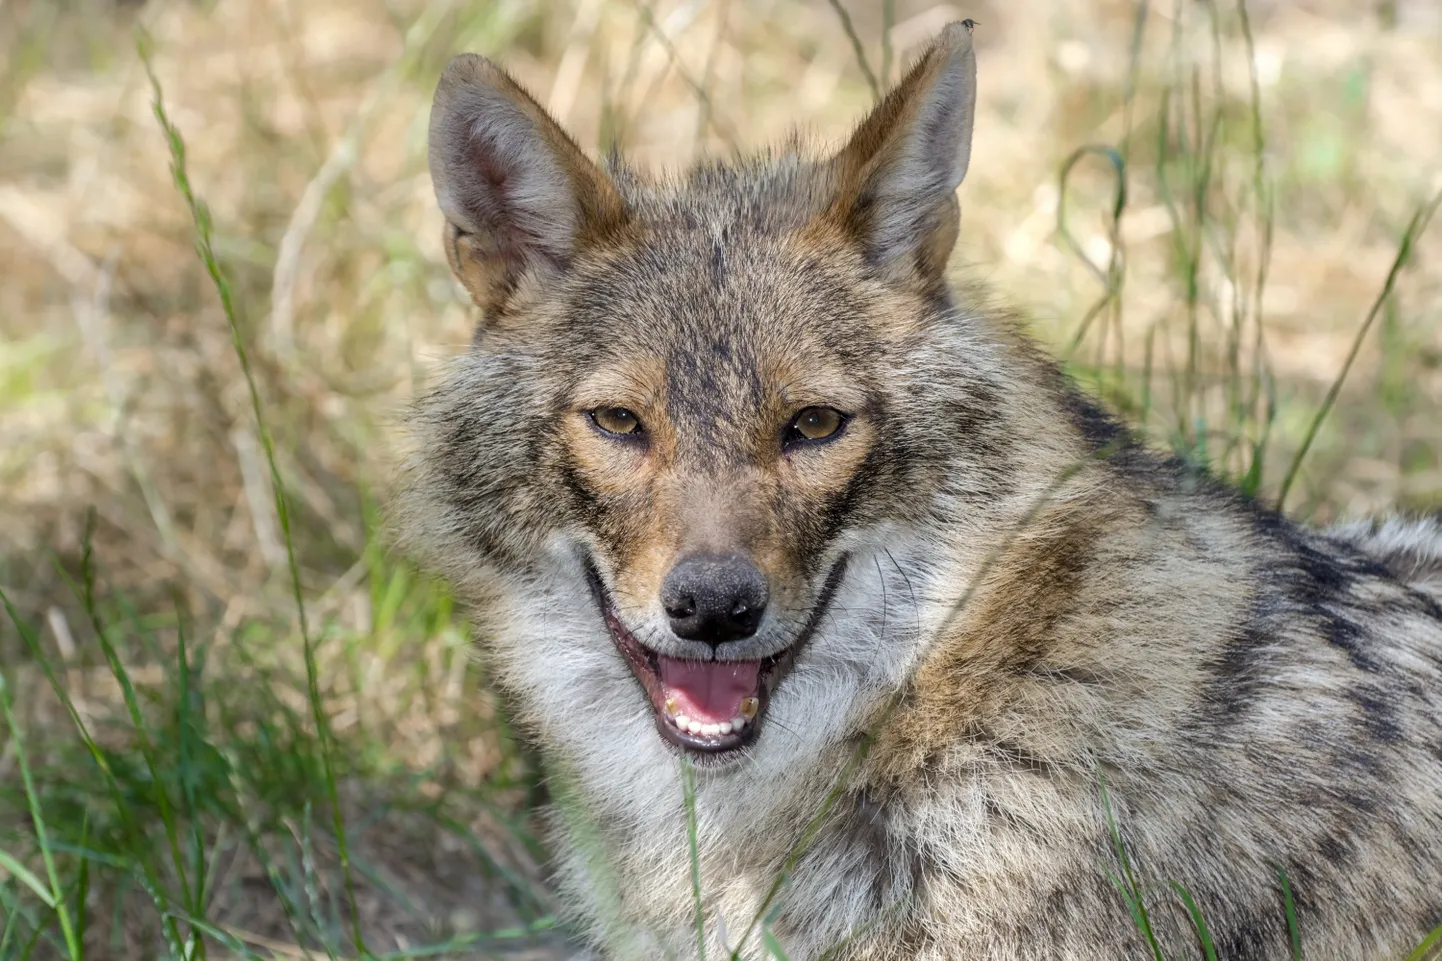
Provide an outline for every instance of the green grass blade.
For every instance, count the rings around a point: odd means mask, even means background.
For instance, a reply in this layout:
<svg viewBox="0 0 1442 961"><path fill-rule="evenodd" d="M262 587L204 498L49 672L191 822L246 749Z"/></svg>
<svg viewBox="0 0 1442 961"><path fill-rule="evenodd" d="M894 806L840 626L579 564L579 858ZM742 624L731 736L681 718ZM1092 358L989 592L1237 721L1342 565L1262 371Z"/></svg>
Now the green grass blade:
<svg viewBox="0 0 1442 961"><path fill-rule="evenodd" d="M10 956L7 951L16 929L17 921L20 916L19 899L18 893L13 895L14 899L11 903L5 904L6 897L9 893L5 885L0 885L0 908L5 908L5 921L3 926L0 930L0 958L6 958Z"/></svg>
<svg viewBox="0 0 1442 961"><path fill-rule="evenodd" d="M1114 882L1122 893L1132 914L1134 921L1144 937L1155 961L1163 961L1163 954L1153 932L1141 889L1133 872L1110 802L1104 776L1098 771L1099 784L1106 820L1115 851L1122 869L1122 877L1113 877Z"/></svg>
<svg viewBox="0 0 1442 961"><path fill-rule="evenodd" d="M466 949L472 949L488 944L529 939L555 928L558 923L556 918L548 916L525 925L483 932L474 932L456 936L441 944L421 946L387 953L378 957L376 961L405 961L409 959L435 957L441 955L451 955Z"/></svg>
<svg viewBox="0 0 1442 961"><path fill-rule="evenodd" d="M46 927L38 924L19 955L20 961L29 961L33 954L36 946L45 932Z"/></svg>
<svg viewBox="0 0 1442 961"><path fill-rule="evenodd" d="M8 872L32 891L47 907L52 909L56 908L56 901L52 893L38 877L15 858L3 850L0 850L0 867Z"/></svg>
<svg viewBox="0 0 1442 961"><path fill-rule="evenodd" d="M1257 240L1259 251L1253 290L1253 312L1255 323L1253 350L1252 394L1248 405L1254 409L1263 393L1263 345L1264 323L1262 305L1269 274L1275 234L1275 201L1273 189L1266 176L1266 143L1261 105L1261 85L1257 67L1258 58L1246 0L1238 0L1237 13L1247 56L1249 87L1249 112L1252 123L1253 171L1253 192L1260 220Z"/></svg>
<svg viewBox="0 0 1442 961"><path fill-rule="evenodd" d="M193 754L192 705L193 682L184 621L177 594L176 601L177 657L179 672L176 683L178 690L177 713L179 767L178 774L187 822L190 827L190 854L194 875L194 889L188 892L187 910L194 915L201 914L205 900L205 888L207 872L203 826L195 793L196 777L192 775ZM199 951L201 959L206 955L203 940Z"/></svg>
<svg viewBox="0 0 1442 961"><path fill-rule="evenodd" d="M780 944L769 927L763 926L762 933L762 938L764 946L771 957L776 961L790 961L789 957Z"/></svg>
<svg viewBox="0 0 1442 961"><path fill-rule="evenodd" d="M227 947L235 956L258 961L267 961L267 956L258 954L237 938L221 928L204 920L187 914L182 911L177 911L171 916L186 923L189 927L210 937ZM269 958L273 959L276 955L272 953ZM202 940L197 944L204 944Z"/></svg>
<svg viewBox="0 0 1442 961"><path fill-rule="evenodd" d="M1282 509L1293 483L1322 423L1334 405L1367 334L1389 300L1402 269L1410 262L1415 243L1442 202L1442 191L1415 211L1401 240L1383 286L1357 333L1342 367L1313 418L1284 478L1277 500L1278 510Z"/></svg>
<svg viewBox="0 0 1442 961"><path fill-rule="evenodd" d="M70 957L74 961L79 961L81 953L69 912L63 898L62 889L38 795L25 749L22 729L14 713L8 678L0 669L0 706L14 746L17 762L20 769L29 811L49 883L48 894L39 879L8 855L0 862L18 878L32 888L57 915ZM20 623L7 597L0 591L0 597L19 631Z"/></svg>
<svg viewBox="0 0 1442 961"><path fill-rule="evenodd" d="M682 776L685 804L688 846L694 907L698 955L699 961L706 961L704 913L701 890L701 886L696 808L696 783L694 766L688 756L682 760Z"/></svg>
<svg viewBox="0 0 1442 961"><path fill-rule="evenodd" d="M1279 865L1277 869L1283 896L1285 914L1286 918L1290 944L1292 961L1302 961L1303 956L1300 937L1300 931L1296 915L1295 905L1289 879L1284 868Z"/></svg>
<svg viewBox="0 0 1442 961"><path fill-rule="evenodd" d="M351 920L354 944L359 954L366 955L346 833L335 774L329 727L321 699L314 645L309 629L291 525L288 500L276 462L274 444L264 416L259 390L237 318L231 289L212 247L212 220L207 206L196 196L189 180L184 140L165 110L163 90L153 68L149 39L141 33L136 46L152 88L152 110L166 140L172 163L172 179L187 205L195 227L195 248L216 290L229 327L233 347L245 378L257 430L270 474L276 511L286 550L287 563L303 646L308 693L318 739L337 847Z"/></svg>
<svg viewBox="0 0 1442 961"><path fill-rule="evenodd" d="M76 946L80 953L73 961L82 961L85 949L85 938L89 919L88 905L90 857L79 857L78 873L76 891ZM82 818L80 846L82 850L88 848L90 839L90 820L88 810Z"/></svg>
<svg viewBox="0 0 1442 961"><path fill-rule="evenodd" d="M1433 956L1433 951L1442 941L1442 925L1441 924L1426 936L1407 956L1405 961L1422 961Z"/></svg>
<svg viewBox="0 0 1442 961"><path fill-rule="evenodd" d="M867 735L855 752L833 788L827 794L817 812L808 823L789 853L776 877L773 881L751 921L736 942L736 946L730 956L730 961L740 961L740 949L768 914L776 898L789 879L790 871L809 848L812 841L825 823L835 805L844 793L856 769L864 759L874 739ZM888 714L901 699L894 696L887 708Z"/></svg>
<svg viewBox="0 0 1442 961"><path fill-rule="evenodd" d="M1123 877L1108 871L1107 875L1126 905L1135 927L1142 932L1152 950L1154 959L1160 960L1159 948L1150 929L1150 921L1143 902Z"/></svg>
<svg viewBox="0 0 1442 961"><path fill-rule="evenodd" d="M1204 954L1205 961L1218 961L1216 949L1211 935L1203 914L1190 893L1185 887L1175 882L1170 882L1170 886L1182 901L1190 916Z"/></svg>

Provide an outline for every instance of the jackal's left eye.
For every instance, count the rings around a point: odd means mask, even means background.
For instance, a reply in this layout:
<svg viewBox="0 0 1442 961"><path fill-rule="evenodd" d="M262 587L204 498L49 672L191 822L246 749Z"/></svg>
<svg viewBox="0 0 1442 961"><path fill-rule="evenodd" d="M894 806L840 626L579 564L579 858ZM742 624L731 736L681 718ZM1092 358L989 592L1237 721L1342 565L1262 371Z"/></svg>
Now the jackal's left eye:
<svg viewBox="0 0 1442 961"><path fill-rule="evenodd" d="M788 446L799 442L827 440L837 435L846 422L846 415L830 407L814 406L805 408L794 417L788 426L784 442Z"/></svg>
<svg viewBox="0 0 1442 961"><path fill-rule="evenodd" d="M601 407L590 411L590 418L601 430L609 434L622 435L634 435L642 431L638 416L631 410L619 407Z"/></svg>

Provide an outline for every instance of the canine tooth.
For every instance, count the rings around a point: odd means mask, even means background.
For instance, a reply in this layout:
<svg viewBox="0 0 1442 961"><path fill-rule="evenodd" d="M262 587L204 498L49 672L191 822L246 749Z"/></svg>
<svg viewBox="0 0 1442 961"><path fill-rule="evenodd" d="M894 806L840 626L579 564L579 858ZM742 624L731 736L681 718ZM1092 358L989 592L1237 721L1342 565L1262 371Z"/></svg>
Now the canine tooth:
<svg viewBox="0 0 1442 961"><path fill-rule="evenodd" d="M729 721L725 721L718 724L720 734L725 735L732 733L734 725Z"/></svg>
<svg viewBox="0 0 1442 961"><path fill-rule="evenodd" d="M690 723L691 723L687 716L683 714L674 715L674 722L678 729L683 731L687 730Z"/></svg>
<svg viewBox="0 0 1442 961"><path fill-rule="evenodd" d="M759 707L759 700L755 697L747 697L742 699L740 706L740 710L741 716L748 720L753 719L757 714Z"/></svg>
<svg viewBox="0 0 1442 961"><path fill-rule="evenodd" d="M720 725L713 723L708 723L703 725L702 732L705 736L714 737L720 733Z"/></svg>
<svg viewBox="0 0 1442 961"><path fill-rule="evenodd" d="M677 717L678 704L675 698L676 697L668 696L665 701L664 706L667 713L674 718Z"/></svg>

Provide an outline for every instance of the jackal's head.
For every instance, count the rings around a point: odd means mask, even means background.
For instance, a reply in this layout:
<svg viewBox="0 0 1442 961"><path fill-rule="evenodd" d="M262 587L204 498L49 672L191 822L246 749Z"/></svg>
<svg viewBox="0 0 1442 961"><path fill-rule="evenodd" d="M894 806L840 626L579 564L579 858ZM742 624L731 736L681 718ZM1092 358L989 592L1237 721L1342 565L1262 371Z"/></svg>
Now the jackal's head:
<svg viewBox="0 0 1442 961"><path fill-rule="evenodd" d="M818 160L792 152L756 161L699 167L673 182L652 182L616 163L600 168L502 70L480 56L460 55L444 71L430 120L430 162L452 269L484 313L473 347L429 405L428 479L458 567L493 568L533 582L572 575L590 607L595 642L634 674L632 711L648 703L662 738L700 755L727 756L754 741L787 691L789 671L826 641L824 623L849 617L848 583L861 576L862 531L929 523L940 492L959 497L985 470L996 435L986 413L995 396L984 351L967 358L969 330L952 306L942 274L959 227L955 191L967 169L975 98L975 63L968 25L953 24L838 152ZM555 557L572 559L558 576Z"/></svg>

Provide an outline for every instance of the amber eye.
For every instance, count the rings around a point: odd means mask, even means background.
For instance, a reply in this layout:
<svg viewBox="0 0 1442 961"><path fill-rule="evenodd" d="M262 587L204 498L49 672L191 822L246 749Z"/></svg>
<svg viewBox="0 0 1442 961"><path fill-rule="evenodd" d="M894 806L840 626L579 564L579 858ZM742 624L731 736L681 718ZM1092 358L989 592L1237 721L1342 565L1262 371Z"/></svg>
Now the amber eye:
<svg viewBox="0 0 1442 961"><path fill-rule="evenodd" d="M807 441L823 441L833 437L839 432L846 420L845 415L835 409L827 407L813 406L801 410L793 419L788 427L786 440L788 444Z"/></svg>
<svg viewBox="0 0 1442 961"><path fill-rule="evenodd" d="M622 435L634 435L641 432L641 425L637 416L634 412L628 409L619 407L600 407L591 411L590 416L593 422L602 430L609 434Z"/></svg>

